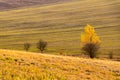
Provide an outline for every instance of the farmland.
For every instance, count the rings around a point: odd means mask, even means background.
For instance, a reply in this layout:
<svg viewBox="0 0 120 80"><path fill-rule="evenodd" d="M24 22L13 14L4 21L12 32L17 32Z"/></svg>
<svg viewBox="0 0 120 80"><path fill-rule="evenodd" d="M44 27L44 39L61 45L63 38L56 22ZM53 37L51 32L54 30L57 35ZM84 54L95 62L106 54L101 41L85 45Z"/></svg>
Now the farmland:
<svg viewBox="0 0 120 80"><path fill-rule="evenodd" d="M48 48L46 52L58 54L60 52L64 52L62 53L69 54L80 53L81 44L80 41L80 35L86 25L87 24L91 24L90 25L95 27L96 32L100 37L101 41L102 41L100 53L103 54L108 53L112 50L115 54L119 54L120 48L120 31L119 33L120 27L119 28L120 24L119 25L120 19L120 15L119 5L120 1L118 0L109 1L105 0L92 0L94 1L88 0L83 0L81 1L77 1L60 4L57 4L39 7L40 6L35 7L18 9L15 10L3 11L0 12L0 48L9 49L23 50L23 44L27 42L31 43L33 45L32 46L30 50L31 51L37 52L36 45L36 44L39 39L42 39L48 42Z"/></svg>

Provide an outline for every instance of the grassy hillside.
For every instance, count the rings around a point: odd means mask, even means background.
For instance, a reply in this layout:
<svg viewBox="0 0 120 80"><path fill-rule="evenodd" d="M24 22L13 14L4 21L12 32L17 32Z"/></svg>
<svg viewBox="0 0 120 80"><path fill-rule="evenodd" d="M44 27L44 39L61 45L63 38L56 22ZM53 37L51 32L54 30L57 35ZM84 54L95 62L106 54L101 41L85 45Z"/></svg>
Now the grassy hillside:
<svg viewBox="0 0 120 80"><path fill-rule="evenodd" d="M76 1L69 3L52 5L50 6L38 7L28 8L16 10L6 11L0 12L0 48L19 49L19 50L23 49L23 45L25 42L29 42L33 44L32 45L31 51L36 51L36 46L35 48L36 42L40 39L42 39L48 42L48 48L47 52L56 52L75 53L80 53L80 34L83 30L85 25L89 24L95 27L96 31L96 33L100 36L102 41L101 52L104 51L103 53L113 50L115 54L119 54L120 52L120 25L120 15L119 5L120 1L118 0L114 0L110 1L106 0L82 0L80 1Z"/></svg>
<svg viewBox="0 0 120 80"><path fill-rule="evenodd" d="M41 6L50 4L63 3L67 1L73 1L71 0L0 0L0 10L5 10L17 8L24 7L33 6L36 5L34 6L38 5Z"/></svg>
<svg viewBox="0 0 120 80"><path fill-rule="evenodd" d="M45 54L31 53L16 51L4 50L0 50L0 79L3 80L40 80L120 80L120 63L118 62L111 61L105 60L89 59L78 58L72 57L58 56Z"/></svg>

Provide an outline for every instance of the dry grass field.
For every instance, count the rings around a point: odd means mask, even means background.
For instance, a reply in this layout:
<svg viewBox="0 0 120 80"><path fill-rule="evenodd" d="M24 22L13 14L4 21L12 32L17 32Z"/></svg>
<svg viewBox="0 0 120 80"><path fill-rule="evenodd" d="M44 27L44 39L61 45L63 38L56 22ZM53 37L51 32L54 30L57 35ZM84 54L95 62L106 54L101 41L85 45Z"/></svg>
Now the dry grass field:
<svg viewBox="0 0 120 80"><path fill-rule="evenodd" d="M81 1L66 2L68 3L50 5L46 6L38 7L40 6L35 7L19 9L15 10L3 11L0 12L0 48L8 49L12 49L23 50L23 44L27 42L31 43L32 45L30 51L37 51L36 46L36 44L40 38L48 42L48 46L47 53L57 53L62 52L66 54L71 54L80 53L81 44L80 41L80 35L84 28L86 24L90 24L90 25L95 27L96 32L100 37L102 42L101 47L100 53L103 54L107 54L111 51L119 56L120 52L120 25L120 9L119 11L120 4L119 6L120 1L118 0L110 0L112 1L104 0L79 0Z"/></svg>
<svg viewBox="0 0 120 80"><path fill-rule="evenodd" d="M0 80L120 80L120 62L111 61L107 60L87 59L80 58L74 57L61 56L44 54L32 53L24 52L20 51L4 50L0 50Z"/></svg>
<svg viewBox="0 0 120 80"><path fill-rule="evenodd" d="M39 6L45 6L50 4L56 4L56 3L64 3L64 2L73 1L73 0L0 0L0 10L10 10L10 9L23 8L23 7L36 6L39 5ZM75 1L75 0L74 1Z"/></svg>
<svg viewBox="0 0 120 80"><path fill-rule="evenodd" d="M120 55L120 0L0 0L0 80L120 80L120 61L119 63ZM82 53L81 49L82 45L81 41L80 36L84 29L87 24L88 24L94 27L96 32L100 38L101 42L101 47L98 53L97 58L91 59L84 55L80 53ZM41 39L48 43L47 49L42 55L39 51L36 47L36 43ZM30 43L31 46L29 52L24 52L24 43ZM106 59L110 53L113 54L113 59ZM78 57L72 57L76 55Z"/></svg>

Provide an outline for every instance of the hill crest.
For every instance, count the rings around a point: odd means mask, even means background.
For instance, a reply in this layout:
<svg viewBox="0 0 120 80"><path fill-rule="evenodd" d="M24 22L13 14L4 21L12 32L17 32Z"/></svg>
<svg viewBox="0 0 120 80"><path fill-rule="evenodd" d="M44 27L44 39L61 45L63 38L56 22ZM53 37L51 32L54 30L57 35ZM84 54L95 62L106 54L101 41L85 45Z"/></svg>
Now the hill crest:
<svg viewBox="0 0 120 80"><path fill-rule="evenodd" d="M15 79L23 79L27 80L31 78L35 80L39 80L37 79L44 80L49 80L47 79L56 80L88 80L89 77L89 80L115 80L120 79L120 63L118 62L105 60L89 59L80 58L74 57L60 56L54 55L42 54L18 51L6 50L0 50L0 73L1 75L0 79L12 80ZM7 74L4 73L6 72Z"/></svg>
<svg viewBox="0 0 120 80"><path fill-rule="evenodd" d="M40 6L52 4L61 3L72 1L73 0L0 0L0 10L5 10L17 8L26 7L39 5Z"/></svg>

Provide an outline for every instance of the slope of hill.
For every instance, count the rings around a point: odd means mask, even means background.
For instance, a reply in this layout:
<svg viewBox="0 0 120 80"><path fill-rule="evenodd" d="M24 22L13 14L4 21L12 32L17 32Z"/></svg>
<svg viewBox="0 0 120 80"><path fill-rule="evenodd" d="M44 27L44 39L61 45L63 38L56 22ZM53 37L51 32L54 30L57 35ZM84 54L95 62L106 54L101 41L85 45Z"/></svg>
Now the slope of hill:
<svg viewBox="0 0 120 80"><path fill-rule="evenodd" d="M15 8L24 7L38 5L42 5L40 6L44 5L58 3L63 3L67 1L73 1L71 0L0 0L0 10L14 9Z"/></svg>
<svg viewBox="0 0 120 80"><path fill-rule="evenodd" d="M79 1L75 1L70 3L60 4L49 6L40 7L28 8L16 10L6 11L0 12L0 48L19 49L23 49L23 43L28 42L32 43L32 47L31 49L32 51L36 51L36 47L35 46L37 41L40 39L46 40L48 43L48 52L67 52L71 53L75 52L76 53L80 53L80 34L83 30L84 26L87 24L89 24L95 27L96 31L97 34L101 37L102 43L102 48L104 52L108 49L108 51L113 50L114 52L119 54L120 48L120 23L119 25L120 19L119 0L114 0L110 1L106 0L83 0Z"/></svg>
<svg viewBox="0 0 120 80"><path fill-rule="evenodd" d="M4 50L0 50L0 79L3 80L119 80L120 78L120 63L118 62L104 60L90 59L77 58L73 57L58 56L52 55L31 53L16 51Z"/></svg>

